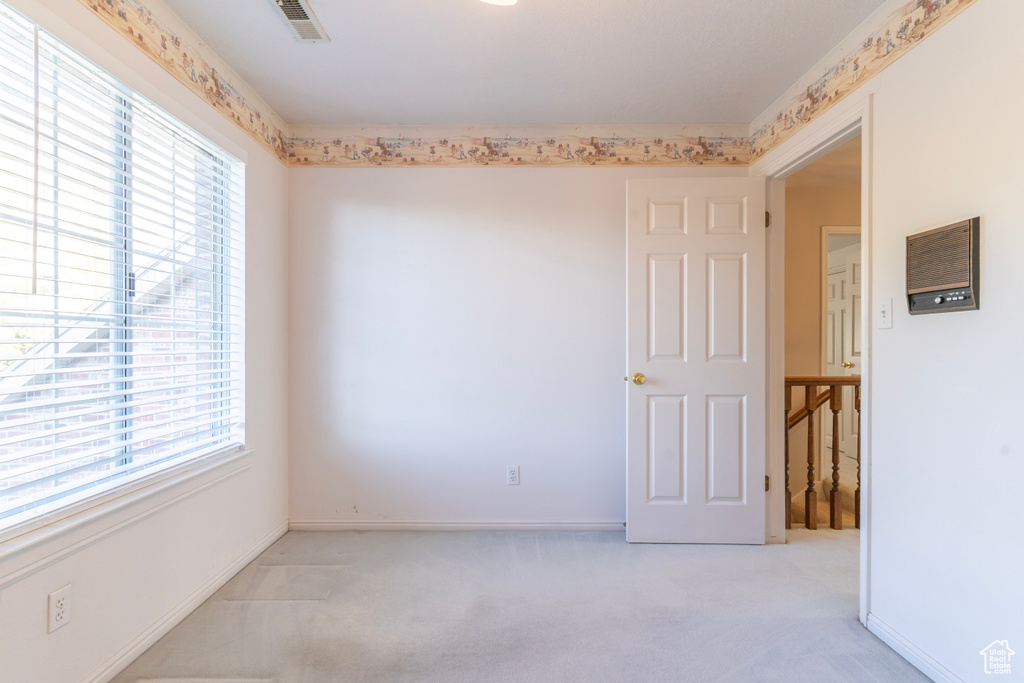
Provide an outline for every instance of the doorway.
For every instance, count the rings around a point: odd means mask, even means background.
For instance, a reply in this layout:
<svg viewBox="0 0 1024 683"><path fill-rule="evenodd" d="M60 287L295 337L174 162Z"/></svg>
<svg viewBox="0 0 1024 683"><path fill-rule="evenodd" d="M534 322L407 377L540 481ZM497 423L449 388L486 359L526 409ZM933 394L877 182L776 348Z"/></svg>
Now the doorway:
<svg viewBox="0 0 1024 683"><path fill-rule="evenodd" d="M786 414L785 409L786 251L787 243L792 242L787 226L786 189L788 179L812 163L857 137L862 139L860 159L860 190L863 284L862 291L866 321L873 320L872 290L872 203L873 93L867 92L860 96L852 97L827 112L804 131L752 165L751 173L768 178L767 197L771 219L778 229L768 231L768 280L766 291L768 306L768 380L770 388L768 417L768 466L772 482L782 481L785 474ZM871 346L873 337L871 325L864 324L861 338L862 344L860 438L862 491L861 496L861 525L859 537L859 619L866 627L871 605L871 577L872 498L871 494L872 374ZM767 509L769 542L777 543L786 541L784 488L780 486L772 486Z"/></svg>
<svg viewBox="0 0 1024 683"><path fill-rule="evenodd" d="M861 139L858 135L785 178L785 375L788 379L845 376L859 373L861 345L852 341L860 333L859 314L852 309L862 301L860 248L861 198ZM806 526L817 529L839 526L846 530L856 528L856 497L857 485L855 388L839 388L840 401L816 402L830 389L827 384L792 386L791 415L799 420L789 428L790 459L788 488L791 497L790 522L793 527ZM839 444L839 458L833 458L833 443ZM840 511L831 510L833 496Z"/></svg>

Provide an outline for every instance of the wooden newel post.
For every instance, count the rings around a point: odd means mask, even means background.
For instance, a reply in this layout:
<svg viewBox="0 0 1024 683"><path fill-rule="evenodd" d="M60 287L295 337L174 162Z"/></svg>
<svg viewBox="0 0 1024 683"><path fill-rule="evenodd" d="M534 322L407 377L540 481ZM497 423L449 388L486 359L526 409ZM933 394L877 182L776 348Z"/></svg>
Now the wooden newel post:
<svg viewBox="0 0 1024 683"><path fill-rule="evenodd" d="M861 388L858 384L854 389L855 399L855 407L857 414L857 481L855 495L855 527L860 530L861 524Z"/></svg>
<svg viewBox="0 0 1024 683"><path fill-rule="evenodd" d="M805 528L812 530L817 530L817 497L814 489L815 483L814 467L815 463L815 443L814 414L816 407L816 386L808 384L805 388L805 406L808 414L807 419L808 425L807 432L808 436L807 443L808 484L805 493Z"/></svg>
<svg viewBox="0 0 1024 683"><path fill-rule="evenodd" d="M842 530L842 495L839 489L840 475L839 471L840 455L840 419L839 415L842 408L842 386L832 385L830 389L830 407L833 416L832 457L832 486L830 492L830 528Z"/></svg>
<svg viewBox="0 0 1024 683"><path fill-rule="evenodd" d="M792 387L787 385L785 389L784 409L785 413L785 424L784 428L785 440L784 457L785 455L785 529L791 529L791 494L789 484L789 464L790 460L789 437L789 417L792 407Z"/></svg>

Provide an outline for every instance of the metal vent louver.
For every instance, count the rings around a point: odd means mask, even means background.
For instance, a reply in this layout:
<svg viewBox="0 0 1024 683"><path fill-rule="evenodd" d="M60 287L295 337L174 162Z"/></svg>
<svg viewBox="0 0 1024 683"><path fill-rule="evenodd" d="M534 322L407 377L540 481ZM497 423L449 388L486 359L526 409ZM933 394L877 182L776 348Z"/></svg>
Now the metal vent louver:
<svg viewBox="0 0 1024 683"><path fill-rule="evenodd" d="M912 293L944 288L966 287L971 285L971 229L969 223L910 237L907 241L907 280L908 292Z"/></svg>
<svg viewBox="0 0 1024 683"><path fill-rule="evenodd" d="M300 42L325 42L330 40L309 6L307 0L274 0L275 4L294 31Z"/></svg>

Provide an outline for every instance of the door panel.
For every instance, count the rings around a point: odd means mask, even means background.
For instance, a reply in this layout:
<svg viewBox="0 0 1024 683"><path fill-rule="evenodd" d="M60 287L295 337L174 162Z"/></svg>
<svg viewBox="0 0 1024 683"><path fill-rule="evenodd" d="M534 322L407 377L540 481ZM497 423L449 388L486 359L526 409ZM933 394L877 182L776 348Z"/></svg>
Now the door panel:
<svg viewBox="0 0 1024 683"><path fill-rule="evenodd" d="M648 461L650 469L648 475L649 501L679 501L685 503L686 483L686 424L687 416L685 396L648 396L649 433L649 446Z"/></svg>
<svg viewBox="0 0 1024 683"><path fill-rule="evenodd" d="M708 234L746 234L747 228L746 198L713 198L708 200Z"/></svg>
<svg viewBox="0 0 1024 683"><path fill-rule="evenodd" d="M745 498L745 491L743 471L746 460L746 443L744 437L746 423L745 396L708 396L707 400L708 430L707 462L708 478L708 503L742 503Z"/></svg>
<svg viewBox="0 0 1024 683"><path fill-rule="evenodd" d="M649 234L686 234L687 203L685 199L678 203L650 202L649 207Z"/></svg>
<svg viewBox="0 0 1024 683"><path fill-rule="evenodd" d="M628 385L628 539L633 542L759 543L765 541L765 230L761 227L765 194L762 178L631 180L628 187L628 374L644 373L647 383Z"/></svg>
<svg viewBox="0 0 1024 683"><path fill-rule="evenodd" d="M708 336L707 344L709 361L742 361L745 353L745 340L746 302L744 282L745 282L745 254L709 254L707 260L708 283L706 288L708 318L706 323Z"/></svg>
<svg viewBox="0 0 1024 683"><path fill-rule="evenodd" d="M685 360L686 262L686 255L674 255L656 254L649 257L650 288L648 300L652 308L649 318L649 359L670 360L668 359Z"/></svg>

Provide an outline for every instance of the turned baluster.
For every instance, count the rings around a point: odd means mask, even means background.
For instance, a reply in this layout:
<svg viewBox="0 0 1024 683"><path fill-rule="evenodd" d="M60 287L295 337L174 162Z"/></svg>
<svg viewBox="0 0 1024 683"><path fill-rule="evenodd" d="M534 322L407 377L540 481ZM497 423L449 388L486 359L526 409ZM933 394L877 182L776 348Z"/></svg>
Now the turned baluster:
<svg viewBox="0 0 1024 683"><path fill-rule="evenodd" d="M861 386L857 385L854 389L854 395L855 409L857 413L857 480L854 505L855 509L855 527L860 530L861 522Z"/></svg>
<svg viewBox="0 0 1024 683"><path fill-rule="evenodd" d="M840 475L839 471L840 455L840 419L839 415L842 408L842 385L831 385L830 390L830 406L833 421L832 428L833 433L832 440L832 486L830 492L830 528L838 530L842 530L842 495L839 489Z"/></svg>
<svg viewBox="0 0 1024 683"><path fill-rule="evenodd" d="M814 479L815 454L814 414L816 407L816 385L805 385L805 404L807 412L807 444L807 459L808 471L807 475L808 483L805 493L805 528L812 530L817 530L817 498Z"/></svg>
<svg viewBox="0 0 1024 683"><path fill-rule="evenodd" d="M790 460L789 437L789 416L792 406L792 387L787 385L785 388L785 400L784 404L785 420L785 426L784 430L785 438L785 447L784 451L785 459L785 529L791 529L791 494L789 484L789 464Z"/></svg>

